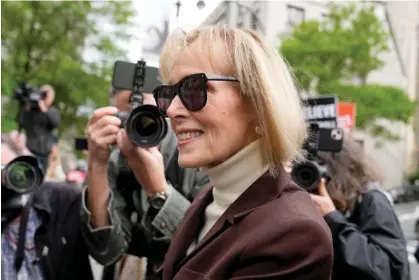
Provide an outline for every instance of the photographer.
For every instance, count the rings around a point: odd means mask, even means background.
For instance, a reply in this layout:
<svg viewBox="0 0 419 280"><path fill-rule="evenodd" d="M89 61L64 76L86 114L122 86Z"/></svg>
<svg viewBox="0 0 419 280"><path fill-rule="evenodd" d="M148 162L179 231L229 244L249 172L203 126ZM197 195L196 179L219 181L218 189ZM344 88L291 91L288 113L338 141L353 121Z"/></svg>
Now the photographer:
<svg viewBox="0 0 419 280"><path fill-rule="evenodd" d="M48 170L48 161L54 142L53 130L59 126L60 122L60 115L59 110L51 106L55 97L54 89L50 85L45 85L41 87L40 91L46 94L38 102L38 108L32 108L29 104L25 104L22 122L22 127L25 131L27 136L27 147L40 161L43 166L44 170Z"/></svg>
<svg viewBox="0 0 419 280"><path fill-rule="evenodd" d="M209 183L208 177L200 173L198 169L181 169L177 162L177 141L173 132L169 130L159 147L146 148L136 147L128 137L125 129L120 129L121 120L114 115L119 111L116 107L107 107L96 110L89 122L87 130L89 152L88 163L88 186L84 194L82 214L85 238L88 244L90 253L99 263L108 266L119 260L124 253L147 258L148 262L147 276L152 278L155 268L161 264L171 239L192 200L204 185ZM111 99L113 104L123 110L130 110L128 104L130 92L121 91L114 94ZM156 105L152 94L143 93L143 104ZM112 151L110 145L117 144L118 148Z"/></svg>
<svg viewBox="0 0 419 280"><path fill-rule="evenodd" d="M326 185L324 180L320 183L317 194L311 194L312 199L315 203L319 212L327 222L332 232L334 245L334 263L332 279L393 280L410 280L410 275L405 242L402 230L391 203L386 196L380 189L381 174L376 168L372 159L366 157L360 145L348 135L344 139L342 151L337 153L323 152L318 153L318 160L327 166L328 174L331 179Z"/></svg>
<svg viewBox="0 0 419 280"><path fill-rule="evenodd" d="M81 191L72 184L42 183L42 172L36 164L37 160L31 156L27 156L24 161L18 156L27 155L27 151L20 140L18 141L11 136L2 134L1 141L2 185L2 252L1 279L58 279L67 280L80 279L93 280L86 245L81 235L79 226L80 222L79 212L81 201ZM13 173L25 170L24 177L18 176L23 173ZM34 169L28 170L28 164Z"/></svg>

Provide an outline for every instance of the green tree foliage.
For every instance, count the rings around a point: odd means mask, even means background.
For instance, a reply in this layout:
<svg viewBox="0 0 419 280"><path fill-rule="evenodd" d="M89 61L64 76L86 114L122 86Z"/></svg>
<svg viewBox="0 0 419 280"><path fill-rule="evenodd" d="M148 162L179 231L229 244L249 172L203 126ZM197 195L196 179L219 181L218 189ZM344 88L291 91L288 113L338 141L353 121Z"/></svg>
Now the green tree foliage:
<svg viewBox="0 0 419 280"><path fill-rule="evenodd" d="M373 6L359 8L356 4L346 5L329 4L328 12L322 21L306 21L295 27L291 35L283 40L280 50L293 68L297 79L303 89L309 92L315 83L314 91L320 94L328 94L332 93L338 95L340 100L357 103L357 127L368 131L375 135L382 136L389 139L398 138L384 127L378 125L375 120L379 118L407 123L414 112L416 106L401 89L389 86L366 84L368 76L372 71L382 68L383 62L378 56L388 50L389 35L385 28L376 15ZM345 82L353 79L357 77L361 85L351 85Z"/></svg>
<svg viewBox="0 0 419 280"><path fill-rule="evenodd" d="M411 184L415 184L415 182L419 181L419 170L417 170L413 172L408 176L408 180Z"/></svg>
<svg viewBox="0 0 419 280"><path fill-rule="evenodd" d="M52 1L1 1L1 8L2 71L1 84L2 99L5 96L7 106L3 106L2 130L6 131L16 127L17 102L13 101L13 89L17 86L19 81L26 81L39 88L42 84L50 84L55 88L56 94L55 105L61 109L62 121L60 132L76 128L79 133L85 128L87 117L75 117L78 107L90 99L98 106L104 106L108 101L108 95L113 64L116 59L125 57L123 43L130 38L129 30L134 13L132 2L126 1Z"/></svg>

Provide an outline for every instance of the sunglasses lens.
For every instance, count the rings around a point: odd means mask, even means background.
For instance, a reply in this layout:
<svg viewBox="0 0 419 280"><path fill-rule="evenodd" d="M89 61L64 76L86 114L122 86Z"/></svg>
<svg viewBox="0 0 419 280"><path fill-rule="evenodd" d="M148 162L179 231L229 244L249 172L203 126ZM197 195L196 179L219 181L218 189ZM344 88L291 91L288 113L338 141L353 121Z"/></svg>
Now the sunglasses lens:
<svg viewBox="0 0 419 280"><path fill-rule="evenodd" d="M155 91L155 97L157 105L157 106L162 113L166 115L167 114L167 110L175 96L175 95L169 86L162 86Z"/></svg>
<svg viewBox="0 0 419 280"><path fill-rule="evenodd" d="M200 75L198 76L192 76L184 80L180 88L180 92L179 94L184 104L185 108L191 111L196 111L201 109L205 106L206 100L206 80L204 76Z"/></svg>

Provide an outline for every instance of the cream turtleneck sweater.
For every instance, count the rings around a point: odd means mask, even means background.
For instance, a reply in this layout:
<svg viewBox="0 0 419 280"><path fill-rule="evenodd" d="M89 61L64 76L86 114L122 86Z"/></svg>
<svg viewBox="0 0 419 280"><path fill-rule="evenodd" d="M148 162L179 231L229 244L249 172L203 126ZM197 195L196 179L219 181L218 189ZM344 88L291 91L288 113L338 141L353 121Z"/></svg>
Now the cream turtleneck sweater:
<svg viewBox="0 0 419 280"><path fill-rule="evenodd" d="M205 223L197 238L199 243L212 227L218 219L237 198L260 177L268 170L268 166L264 165L262 160L259 141L253 142L228 159L222 163L212 168L202 168L201 171L209 176L213 187L212 191L214 200L209 204L205 210ZM193 241L188 251L188 255L196 246L197 242Z"/></svg>

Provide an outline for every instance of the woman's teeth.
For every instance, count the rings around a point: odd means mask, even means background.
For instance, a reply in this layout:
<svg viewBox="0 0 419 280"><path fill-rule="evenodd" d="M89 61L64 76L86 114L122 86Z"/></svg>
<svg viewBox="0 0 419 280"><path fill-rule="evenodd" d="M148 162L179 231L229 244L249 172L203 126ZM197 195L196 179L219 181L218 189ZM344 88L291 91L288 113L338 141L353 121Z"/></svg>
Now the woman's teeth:
<svg viewBox="0 0 419 280"><path fill-rule="evenodd" d="M186 132L184 133L179 133L177 136L178 140L180 140L180 141L192 138L195 138L200 136L204 133L202 132Z"/></svg>

